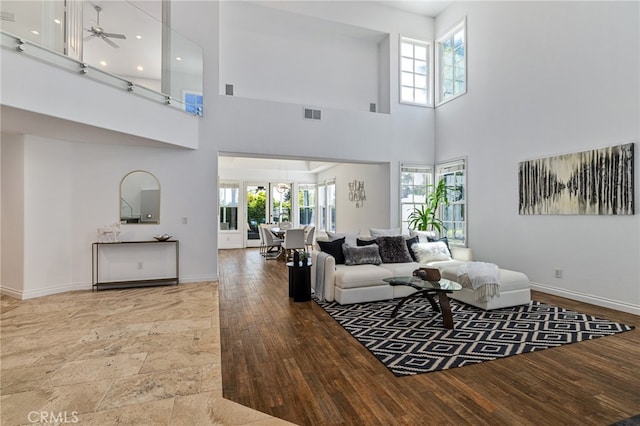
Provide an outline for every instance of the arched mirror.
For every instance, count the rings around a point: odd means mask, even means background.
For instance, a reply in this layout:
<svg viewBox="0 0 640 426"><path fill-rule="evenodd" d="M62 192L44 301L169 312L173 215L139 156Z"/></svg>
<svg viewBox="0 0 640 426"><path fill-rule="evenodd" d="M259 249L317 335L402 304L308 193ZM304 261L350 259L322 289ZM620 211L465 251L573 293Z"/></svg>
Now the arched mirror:
<svg viewBox="0 0 640 426"><path fill-rule="evenodd" d="M152 174L148 172L140 170L136 170L125 175L120 184L120 220L122 224L158 224L160 219L160 185L158 179Z"/></svg>

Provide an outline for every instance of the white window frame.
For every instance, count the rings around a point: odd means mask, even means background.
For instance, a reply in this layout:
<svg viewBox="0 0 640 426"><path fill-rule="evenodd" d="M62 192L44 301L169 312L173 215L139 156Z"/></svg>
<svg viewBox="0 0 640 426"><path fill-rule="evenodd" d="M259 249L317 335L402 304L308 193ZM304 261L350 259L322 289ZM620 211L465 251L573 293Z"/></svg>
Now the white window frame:
<svg viewBox="0 0 640 426"><path fill-rule="evenodd" d="M432 165L408 163L402 163L400 166L400 187L399 191L400 205L400 211L401 225L403 234L408 232L408 215L412 212L414 208L418 208L425 205L426 200L426 196L432 188L434 177L434 168ZM402 177L403 173L423 173L427 175L426 181L424 183L425 196L424 197L424 202L415 201L415 197L411 202L403 202L403 187L409 185L404 185ZM415 182L414 182L409 186L416 187Z"/></svg>
<svg viewBox="0 0 640 426"><path fill-rule="evenodd" d="M336 228L336 224L332 219L332 212L336 212L336 198L335 194L336 188L335 178L318 183L318 190L317 194L318 200L318 227L319 231L325 231L335 232Z"/></svg>
<svg viewBox="0 0 640 426"><path fill-rule="evenodd" d="M467 67L468 57L467 28L466 17L447 31L441 36L437 38L435 43L436 49L436 82L435 101L436 107L455 99L467 93L468 75L468 65ZM443 57L443 44L448 41L452 41L461 30L463 31L464 62L464 82L463 89L459 92L455 92L449 96L445 97L443 93ZM452 80L456 80L455 72L456 66L451 67L453 73ZM455 58L451 60L455 65Z"/></svg>
<svg viewBox="0 0 640 426"><path fill-rule="evenodd" d="M222 232L238 232L240 227L241 201L240 182L236 181L220 181L218 189L219 195L218 210L218 229ZM226 209L235 209L236 221L235 228L228 228L224 229L223 223L228 225L227 218L220 215L220 209ZM226 191L229 190L230 200L222 196L222 191Z"/></svg>
<svg viewBox="0 0 640 426"><path fill-rule="evenodd" d="M398 91L399 103L404 104L425 107L433 107L433 46L431 42L416 39L408 37L400 36L398 50ZM423 75L415 72L415 66L411 73L413 81L413 85L403 85L403 73L408 73L402 68L403 59L415 61L415 46L425 47L426 51L426 70L424 76L426 83L425 103L415 102L415 91L417 87L415 83L416 75ZM404 56L402 53L402 47L403 43L410 44L413 46L413 56ZM411 88L414 94L413 100L407 100L403 99L403 87Z"/></svg>
<svg viewBox="0 0 640 426"><path fill-rule="evenodd" d="M311 209L312 223L307 224L316 226L317 218L318 186L314 183L300 183L298 185L298 208L297 206L298 217L300 225L304 225L301 223L302 219L301 210L304 209ZM313 204L305 204L305 199L304 195L301 197L300 195L306 191L313 192ZM302 197L302 203L299 202Z"/></svg>
<svg viewBox="0 0 640 426"><path fill-rule="evenodd" d="M462 187L462 199L455 201L449 193L449 208L453 209L458 208L462 210L463 214L463 220L445 220L444 213L444 206L440 206L439 216L447 228L446 233L447 238L450 245L464 246L468 246L468 231L467 227L468 219L468 211L466 201L468 197L467 176L467 159L465 157L443 162L436 163L435 178L436 184L445 175L450 175L462 172L462 179L459 183ZM456 238L456 229L462 230L462 238ZM451 222L455 222L455 226L453 227L446 225Z"/></svg>

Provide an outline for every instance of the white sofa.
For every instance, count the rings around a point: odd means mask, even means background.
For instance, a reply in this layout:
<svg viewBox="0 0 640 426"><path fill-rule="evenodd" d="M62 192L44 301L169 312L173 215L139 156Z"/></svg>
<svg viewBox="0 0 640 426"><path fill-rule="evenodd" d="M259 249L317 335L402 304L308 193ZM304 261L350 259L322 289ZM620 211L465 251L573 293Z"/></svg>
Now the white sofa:
<svg viewBox="0 0 640 426"><path fill-rule="evenodd" d="M341 304L347 304L385 300L404 297L416 291L413 287L403 286L391 286L382 279L398 276L411 276L413 271L422 266L436 267L440 270L442 277L457 282L457 267L462 263L472 261L472 249L450 246L452 260L432 262L425 264L415 262L354 265L337 264L332 256L328 256L324 264L324 299L330 302L334 300ZM476 293L471 289L464 288L448 295L452 298L488 310L526 304L530 302L530 286L528 278L524 273L500 269L500 295L489 299L485 301L477 300ZM311 285L314 290L319 287L316 284L316 268L318 251L313 251L312 256Z"/></svg>

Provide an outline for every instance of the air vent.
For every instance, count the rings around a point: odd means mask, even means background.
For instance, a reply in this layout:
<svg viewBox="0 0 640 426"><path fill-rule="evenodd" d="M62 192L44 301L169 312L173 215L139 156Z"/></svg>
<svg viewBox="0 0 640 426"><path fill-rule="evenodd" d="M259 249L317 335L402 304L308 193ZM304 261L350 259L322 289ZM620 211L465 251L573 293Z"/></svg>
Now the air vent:
<svg viewBox="0 0 640 426"><path fill-rule="evenodd" d="M376 111L376 103L370 103L369 110L371 112L375 113Z"/></svg>
<svg viewBox="0 0 640 426"><path fill-rule="evenodd" d="M234 86L231 84L226 84L225 87L225 94L229 96L233 96L234 94Z"/></svg>
<svg viewBox="0 0 640 426"><path fill-rule="evenodd" d="M306 119L321 120L321 110L314 109L308 108L304 108L304 118Z"/></svg>

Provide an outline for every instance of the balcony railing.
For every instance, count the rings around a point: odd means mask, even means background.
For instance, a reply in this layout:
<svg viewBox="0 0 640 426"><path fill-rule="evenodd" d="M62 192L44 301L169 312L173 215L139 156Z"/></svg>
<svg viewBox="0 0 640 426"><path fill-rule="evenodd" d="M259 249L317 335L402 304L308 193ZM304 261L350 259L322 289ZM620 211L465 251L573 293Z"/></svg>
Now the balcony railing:
<svg viewBox="0 0 640 426"><path fill-rule="evenodd" d="M86 1L66 1L61 0L23 1L3 1L0 5L1 45L37 59L155 101L160 102L194 115L203 115L202 92L203 61L202 48L162 23L154 16L162 16L162 2L139 2L146 11L126 1L108 1L100 8Z"/></svg>

